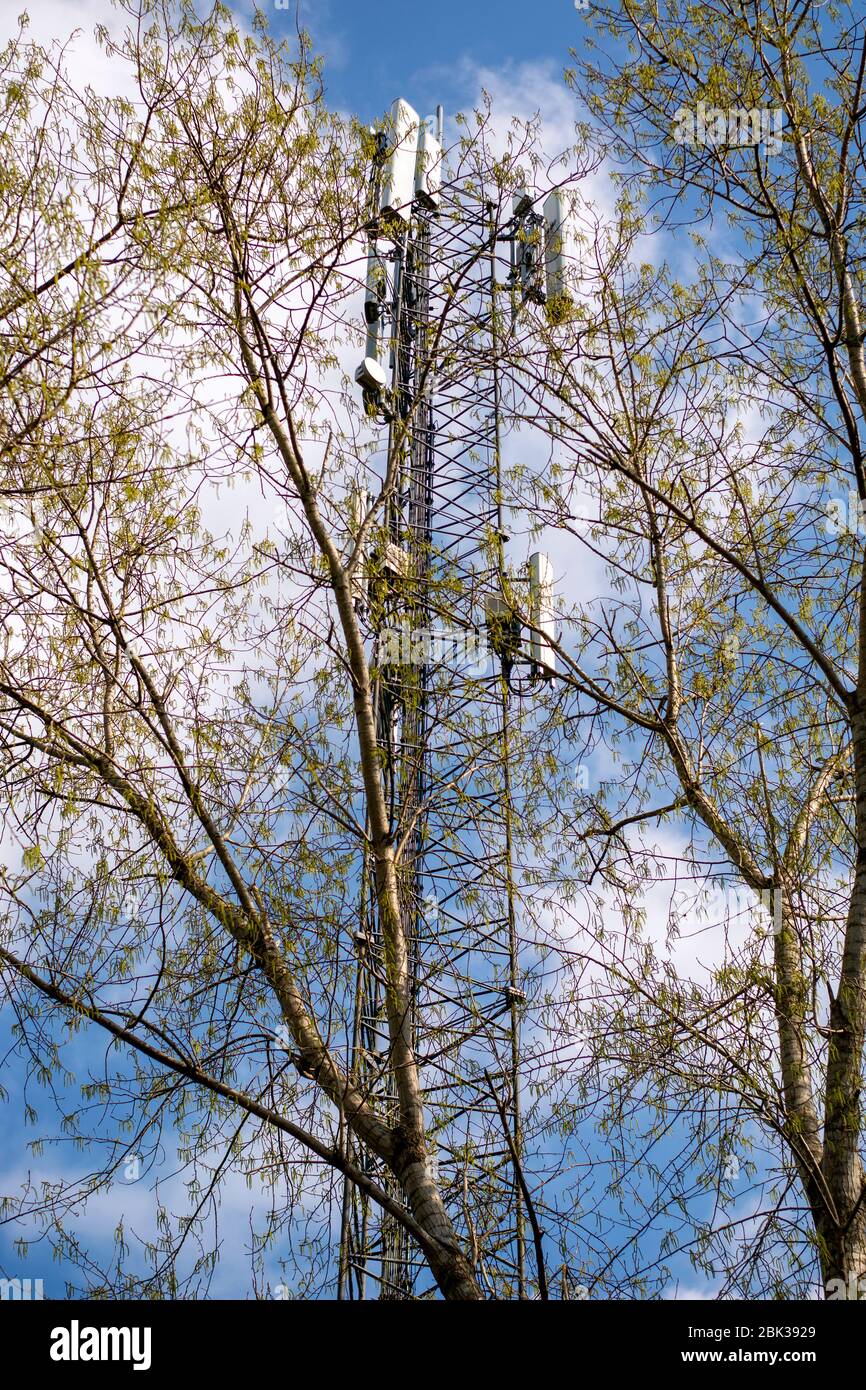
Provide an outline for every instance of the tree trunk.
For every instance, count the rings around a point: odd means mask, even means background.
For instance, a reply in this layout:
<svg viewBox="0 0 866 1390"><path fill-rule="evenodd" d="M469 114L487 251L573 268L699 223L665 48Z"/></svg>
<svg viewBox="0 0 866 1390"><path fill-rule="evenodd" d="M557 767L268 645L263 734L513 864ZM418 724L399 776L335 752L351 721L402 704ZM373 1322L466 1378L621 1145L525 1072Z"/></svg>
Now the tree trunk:
<svg viewBox="0 0 866 1390"><path fill-rule="evenodd" d="M440 1193L430 1174L423 1146L404 1139L395 1155L392 1165L400 1181L413 1215L418 1223L431 1237L431 1246L425 1251L432 1271L442 1294L448 1300L481 1300L482 1296L471 1264L461 1249Z"/></svg>
<svg viewBox="0 0 866 1390"><path fill-rule="evenodd" d="M856 809L857 859L847 922L837 996L831 998L824 1126L824 1146L821 1171L835 1210L819 1230L823 1246L822 1269L826 1291L829 1280L843 1280L846 1292L835 1297L866 1297L866 1188L860 1154L862 1061L866 1031L866 814L866 716L862 700L863 674L851 710Z"/></svg>
<svg viewBox="0 0 866 1390"><path fill-rule="evenodd" d="M824 1218L819 1227L821 1273L825 1295L828 1300L866 1300L866 1212L862 1205L847 1230Z"/></svg>

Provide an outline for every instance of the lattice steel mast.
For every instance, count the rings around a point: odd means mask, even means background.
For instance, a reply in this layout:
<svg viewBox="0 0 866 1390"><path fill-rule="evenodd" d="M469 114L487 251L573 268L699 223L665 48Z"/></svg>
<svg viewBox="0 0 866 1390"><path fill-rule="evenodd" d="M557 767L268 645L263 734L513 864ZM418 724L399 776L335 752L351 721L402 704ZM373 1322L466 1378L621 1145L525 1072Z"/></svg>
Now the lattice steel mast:
<svg viewBox="0 0 866 1390"><path fill-rule="evenodd" d="M536 632L528 661L508 596L516 581L506 573L497 294L510 287L521 301L533 298L543 255L539 215L518 201L504 228L498 227L494 206L479 200L474 218L440 208L439 177L443 118L422 123L406 102L396 102L388 131L379 133L373 180L374 218L370 226L366 298L367 352L357 375L369 413L388 423L388 462L396 482L386 498L382 544L368 565L363 602L370 623L378 735L392 827L412 826L400 858L400 903L412 965L412 1027L423 1014L423 1036L439 1040L427 1061L425 1097L452 1185L460 1161L494 1214L512 1149L522 1152L520 1022L523 1002L515 901L510 708L514 666L525 664L534 680L552 664L552 654ZM388 1063L382 940L369 858L362 875L350 1064L353 1076L375 1105L393 1116L397 1104ZM412 1298L420 1262L400 1225L375 1211L348 1180L344 1189L338 1296ZM489 638L497 659L484 674L463 675L467 704L478 710L484 754L457 811L446 814L426 801L435 763L441 777L455 755L448 742L456 697L453 671L444 682L430 639L445 605L453 631ZM430 350L434 324L445 322L443 290L468 268L464 321L476 336L479 357L467 373L467 353ZM524 1208L516 1176L507 1185L512 1216L501 1259L519 1297L526 1296ZM504 1090L511 1142L503 1143L497 1098L490 1095L489 1070ZM548 619L538 578L547 572L536 563L533 622L542 632ZM356 1154L380 1182L393 1188L393 1181L367 1154ZM510 275L501 283L498 246L509 247ZM453 1137L460 1123L466 1127L461 1159ZM499 1042L508 1050L507 1064L500 1063Z"/></svg>

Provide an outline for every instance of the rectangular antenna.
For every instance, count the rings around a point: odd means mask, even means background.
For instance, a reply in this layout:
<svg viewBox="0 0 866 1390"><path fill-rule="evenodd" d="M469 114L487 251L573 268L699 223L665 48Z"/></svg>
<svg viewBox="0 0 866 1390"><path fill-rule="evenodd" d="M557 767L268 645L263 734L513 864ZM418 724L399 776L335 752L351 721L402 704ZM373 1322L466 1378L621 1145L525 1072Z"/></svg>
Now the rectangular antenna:
<svg viewBox="0 0 866 1390"><path fill-rule="evenodd" d="M556 656L551 644L555 637L555 630L553 606L553 566L548 556L541 552L535 552L529 558L530 582L530 617L534 630L530 636L530 650L532 661L541 671L541 675L554 675L556 670Z"/></svg>
<svg viewBox="0 0 866 1390"><path fill-rule="evenodd" d="M549 194L544 203L545 245L544 251L546 266L548 309L555 318L563 318L573 303L572 279L574 274L575 253L571 212L567 195L564 190L555 190Z"/></svg>
<svg viewBox="0 0 866 1390"><path fill-rule="evenodd" d="M427 207L432 210L438 206L440 201L442 151L440 143L433 134L430 121L425 121L420 129L415 178L415 195Z"/></svg>
<svg viewBox="0 0 866 1390"><path fill-rule="evenodd" d="M384 166L380 202L380 212L397 216L408 224L411 218L411 208L415 191L415 177L420 127L420 119L417 112L405 100L398 98L392 106L387 134L389 153Z"/></svg>

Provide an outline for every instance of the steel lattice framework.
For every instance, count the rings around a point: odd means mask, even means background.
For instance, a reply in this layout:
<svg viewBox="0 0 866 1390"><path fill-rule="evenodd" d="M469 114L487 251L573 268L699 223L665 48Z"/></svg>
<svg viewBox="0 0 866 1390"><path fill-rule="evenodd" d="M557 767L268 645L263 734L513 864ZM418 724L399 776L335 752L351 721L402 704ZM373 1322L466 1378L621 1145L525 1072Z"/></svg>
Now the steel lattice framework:
<svg viewBox="0 0 866 1390"><path fill-rule="evenodd" d="M513 251L526 215L499 216L496 205L444 189L440 206L416 197L406 220L374 218L370 228L370 263L387 267L387 295L377 288L390 346L388 387L367 403L388 426L386 461L396 470L382 525L386 539L364 583L363 608L369 627L384 785L400 855L401 908L411 955L413 1031L419 1046L429 1131L443 1188L459 1210L461 1187L471 1183L474 1207L488 1227L476 1232L517 1294L525 1291L524 1207L512 1160L521 1153L521 1016L524 1001L514 891L511 768L514 715L510 667L519 660L519 630L509 618L505 595L523 580L506 572L498 337L513 320L513 305L526 295ZM339 1288L341 1298L412 1298L423 1263L399 1223L378 1213L348 1180L344 1191ZM350 1058L353 1079L386 1115L396 1104L387 1055L383 946L368 861L361 886ZM393 1179L366 1153L353 1156L393 1190Z"/></svg>

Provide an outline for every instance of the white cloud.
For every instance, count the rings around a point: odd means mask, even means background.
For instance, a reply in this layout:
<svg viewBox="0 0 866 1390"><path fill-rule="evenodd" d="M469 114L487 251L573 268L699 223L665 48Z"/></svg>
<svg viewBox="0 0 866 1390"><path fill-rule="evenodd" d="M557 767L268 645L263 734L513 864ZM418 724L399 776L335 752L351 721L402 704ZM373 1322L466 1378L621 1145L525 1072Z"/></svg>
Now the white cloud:
<svg viewBox="0 0 866 1390"><path fill-rule="evenodd" d="M0 10L0 44L4 44L19 33L19 15L27 13L29 21L24 38L48 47L58 43L66 47L66 64L73 86L91 85L98 94L106 96L130 92L133 88L132 73L112 59L96 41L93 31L97 25L104 25L114 36L119 36L129 22L129 16L108 0L76 0L73 7L64 0L42 0L37 4L16 6L10 5Z"/></svg>

